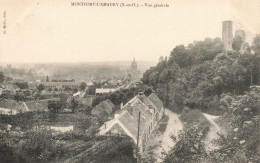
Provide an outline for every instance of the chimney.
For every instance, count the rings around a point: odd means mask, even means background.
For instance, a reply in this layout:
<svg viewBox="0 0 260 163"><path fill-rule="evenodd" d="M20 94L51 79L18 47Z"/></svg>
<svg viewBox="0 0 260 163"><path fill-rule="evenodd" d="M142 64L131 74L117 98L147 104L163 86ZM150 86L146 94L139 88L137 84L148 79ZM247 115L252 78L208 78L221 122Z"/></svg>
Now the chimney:
<svg viewBox="0 0 260 163"><path fill-rule="evenodd" d="M143 93L145 92L138 92L138 96L139 94L140 96L145 94Z"/></svg>
<svg viewBox="0 0 260 163"><path fill-rule="evenodd" d="M138 98L141 99L139 100L143 102L143 98L144 94L143 92L139 92L138 94Z"/></svg>
<svg viewBox="0 0 260 163"><path fill-rule="evenodd" d="M120 107L121 110L123 107L123 102L121 102Z"/></svg>

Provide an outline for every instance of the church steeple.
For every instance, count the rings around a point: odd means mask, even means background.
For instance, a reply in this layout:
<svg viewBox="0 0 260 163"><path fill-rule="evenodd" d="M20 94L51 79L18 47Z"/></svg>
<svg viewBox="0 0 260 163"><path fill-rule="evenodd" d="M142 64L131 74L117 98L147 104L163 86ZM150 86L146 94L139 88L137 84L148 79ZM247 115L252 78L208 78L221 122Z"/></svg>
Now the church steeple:
<svg viewBox="0 0 260 163"><path fill-rule="evenodd" d="M131 65L131 69L133 70L137 70L137 64L135 60L135 56L134 58Z"/></svg>

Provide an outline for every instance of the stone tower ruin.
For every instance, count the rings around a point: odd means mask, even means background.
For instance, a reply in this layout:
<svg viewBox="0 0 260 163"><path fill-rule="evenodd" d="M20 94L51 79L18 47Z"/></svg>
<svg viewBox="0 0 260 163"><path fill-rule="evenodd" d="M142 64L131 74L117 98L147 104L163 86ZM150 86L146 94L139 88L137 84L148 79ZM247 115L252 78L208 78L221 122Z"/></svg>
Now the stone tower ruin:
<svg viewBox="0 0 260 163"><path fill-rule="evenodd" d="M227 51L228 50L232 50L233 34L232 21L223 21L222 26L222 41Z"/></svg>

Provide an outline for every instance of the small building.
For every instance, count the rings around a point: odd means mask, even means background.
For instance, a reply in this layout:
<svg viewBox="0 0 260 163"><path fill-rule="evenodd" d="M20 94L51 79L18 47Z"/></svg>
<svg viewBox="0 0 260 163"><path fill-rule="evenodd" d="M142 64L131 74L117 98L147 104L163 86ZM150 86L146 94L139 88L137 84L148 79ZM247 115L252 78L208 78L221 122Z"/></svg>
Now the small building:
<svg viewBox="0 0 260 163"><path fill-rule="evenodd" d="M3 91L8 92L12 93L10 94L15 94L17 90L18 92L20 89L20 88L12 83L8 82L7 82L5 83L4 83L3 87Z"/></svg>
<svg viewBox="0 0 260 163"><path fill-rule="evenodd" d="M0 107L9 109L13 109L16 105L17 104L16 100L4 99L3 98L0 102Z"/></svg>
<svg viewBox="0 0 260 163"><path fill-rule="evenodd" d="M108 117L113 113L115 106L108 98L107 100L103 101L96 106L91 110L91 114L95 116L96 116L103 121L109 120L108 119Z"/></svg>
<svg viewBox="0 0 260 163"><path fill-rule="evenodd" d="M142 153L145 148L146 144L149 139L149 136L154 128L162 117L164 110L162 101L153 93L147 97L141 92L133 98L128 102L119 110L114 114L114 118L111 120L106 122L100 127L99 132L100 135L118 135L127 136L131 137ZM137 129L139 125L139 130Z"/></svg>
<svg viewBox="0 0 260 163"><path fill-rule="evenodd" d="M59 91L62 90L66 89L67 88L73 89L77 88L78 89L81 83L82 82L72 82L74 81L64 82L61 81L57 82L42 82L38 84L42 84L44 85L46 90L51 89L55 89L55 88L59 90Z"/></svg>
<svg viewBox="0 0 260 163"><path fill-rule="evenodd" d="M97 96L98 95L104 94L111 93L117 90L114 88L96 88L96 92L95 90Z"/></svg>
<svg viewBox="0 0 260 163"><path fill-rule="evenodd" d="M24 102L23 101L19 101L14 108L16 111L21 113L28 112L33 112L31 111L40 112L44 112L48 111L48 101L52 100L55 101L59 101L59 98L52 98L54 99L49 99L39 100Z"/></svg>

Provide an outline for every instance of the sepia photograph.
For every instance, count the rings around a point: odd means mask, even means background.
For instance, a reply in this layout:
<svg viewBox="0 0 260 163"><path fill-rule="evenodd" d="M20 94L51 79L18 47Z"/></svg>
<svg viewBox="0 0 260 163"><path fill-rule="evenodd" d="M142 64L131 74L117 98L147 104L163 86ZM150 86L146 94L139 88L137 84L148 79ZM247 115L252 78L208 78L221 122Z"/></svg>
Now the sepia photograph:
<svg viewBox="0 0 260 163"><path fill-rule="evenodd" d="M0 0L0 163L260 163L260 20L260 0L108 0Z"/></svg>

